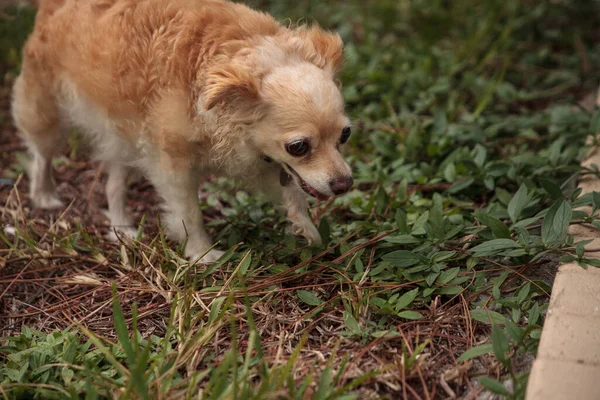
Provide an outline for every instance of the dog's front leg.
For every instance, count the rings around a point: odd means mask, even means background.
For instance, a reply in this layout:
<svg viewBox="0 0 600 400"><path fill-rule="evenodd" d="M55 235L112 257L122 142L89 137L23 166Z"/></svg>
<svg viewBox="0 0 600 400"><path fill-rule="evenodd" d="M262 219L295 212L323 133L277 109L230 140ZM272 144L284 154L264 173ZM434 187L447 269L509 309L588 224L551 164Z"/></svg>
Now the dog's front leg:
<svg viewBox="0 0 600 400"><path fill-rule="evenodd" d="M215 262L224 252L212 248L212 242L204 228L202 213L199 207L198 196L198 181L193 169L186 167L178 168L170 167L164 168L164 163L162 168L150 168L149 175L159 194L165 201L166 208L164 217L170 237L183 242L187 237L187 243L184 255L193 261L208 262Z"/></svg>
<svg viewBox="0 0 600 400"><path fill-rule="evenodd" d="M281 168L272 166L261 169L259 174L261 178L255 182L255 187L262 191L285 212L290 224L288 231L293 234L303 236L311 244L318 245L322 245L322 239L309 214L306 194L297 185L292 182L282 182L280 178Z"/></svg>
<svg viewBox="0 0 600 400"><path fill-rule="evenodd" d="M304 236L310 244L317 245L322 245L322 240L321 235L313 223L308 211L308 206L306 196L301 189L294 185L289 185L282 188L282 197L283 205L287 212L287 216L290 223L289 231L294 234Z"/></svg>

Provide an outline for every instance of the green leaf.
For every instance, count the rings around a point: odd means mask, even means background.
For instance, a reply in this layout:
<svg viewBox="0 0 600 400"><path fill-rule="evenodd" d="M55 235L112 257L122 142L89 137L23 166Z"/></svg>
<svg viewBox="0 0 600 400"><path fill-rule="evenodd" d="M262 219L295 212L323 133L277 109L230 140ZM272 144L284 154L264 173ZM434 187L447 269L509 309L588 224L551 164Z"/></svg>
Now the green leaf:
<svg viewBox="0 0 600 400"><path fill-rule="evenodd" d="M300 259L303 261L306 261L312 258L312 250L309 248L305 248L301 251L300 255Z"/></svg>
<svg viewBox="0 0 600 400"><path fill-rule="evenodd" d="M522 184L519 189L509 202L507 210L509 216L514 223L518 222L521 216L523 209L528 205L529 201L528 191L526 186Z"/></svg>
<svg viewBox="0 0 600 400"><path fill-rule="evenodd" d="M521 315L521 310L518 308L513 308L511 312L511 315L512 321L516 322L520 321Z"/></svg>
<svg viewBox="0 0 600 400"><path fill-rule="evenodd" d="M480 384L491 392L505 396L510 396L511 394L502 383L497 380L487 376L483 376L477 379Z"/></svg>
<svg viewBox="0 0 600 400"><path fill-rule="evenodd" d="M343 314L344 322L349 331L354 334L357 335L361 333L361 331L360 327L358 323L352 314L346 311L345 310Z"/></svg>
<svg viewBox="0 0 600 400"><path fill-rule="evenodd" d="M576 252L577 257L581 259L582 258L584 257L585 253L585 244L583 241L575 244Z"/></svg>
<svg viewBox="0 0 600 400"><path fill-rule="evenodd" d="M243 257L239 265L238 274L245 276L248 269L251 264L252 260L251 252L249 250Z"/></svg>
<svg viewBox="0 0 600 400"><path fill-rule="evenodd" d="M456 181L448 190L449 193L454 194L458 193L466 189L472 185L475 181L474 178L470 177L459 181Z"/></svg>
<svg viewBox="0 0 600 400"><path fill-rule="evenodd" d="M522 340L522 332L521 328L509 319L507 319L509 318L505 319L505 324L507 331L507 332L514 341L519 342Z"/></svg>
<svg viewBox="0 0 600 400"><path fill-rule="evenodd" d="M416 297L419 291L419 289L417 288L403 294L396 302L395 307L397 311L406 307L412 303Z"/></svg>
<svg viewBox="0 0 600 400"><path fill-rule="evenodd" d="M455 163L451 163L446 166L446 167L444 171L444 177L447 182L453 182L456 178L456 168L454 164Z"/></svg>
<svg viewBox="0 0 600 400"><path fill-rule="evenodd" d="M494 284L496 285L493 285L492 292L493 297L495 300L499 300L501 296L501 292L498 284Z"/></svg>
<svg viewBox="0 0 600 400"><path fill-rule="evenodd" d="M498 199L500 203L501 203L508 206L512 198L511 194L507 191L501 187L497 187L495 192Z"/></svg>
<svg viewBox="0 0 600 400"><path fill-rule="evenodd" d="M318 228L318 230L322 239L323 244L328 244L331 240L331 229L328 221L327 218L323 217L320 222Z"/></svg>
<svg viewBox="0 0 600 400"><path fill-rule="evenodd" d="M508 350L509 345L509 341L504 332L497 324L493 324L492 329L492 344L496 358L502 363L505 364L506 362L506 354Z"/></svg>
<svg viewBox="0 0 600 400"><path fill-rule="evenodd" d="M411 235L407 234L403 234L405 235L394 235L386 236L383 240L390 243L401 244L411 244L420 243L420 240Z"/></svg>
<svg viewBox="0 0 600 400"><path fill-rule="evenodd" d="M501 221L499 219L481 211L475 212L475 217L484 225L489 227L494 235L498 238L510 238L510 231L508 227Z"/></svg>
<svg viewBox="0 0 600 400"><path fill-rule="evenodd" d="M515 249L521 247L518 243L513 240L509 239L495 239L483 243L471 249L475 254L477 256L483 257L493 255L508 249Z"/></svg>
<svg viewBox="0 0 600 400"><path fill-rule="evenodd" d="M572 210L570 205L564 200L560 199L553 204L545 216L542 225L542 241L546 244L562 238L566 234L572 215Z"/></svg>
<svg viewBox="0 0 600 400"><path fill-rule="evenodd" d="M558 164L562 151L564 145L565 137L561 137L553 142L550 149L550 154L549 158L550 164L554 166Z"/></svg>
<svg viewBox="0 0 600 400"><path fill-rule="evenodd" d="M298 290L296 293L298 297L302 301L306 304L312 306L318 306L320 305L324 302L318 298L315 294L309 291L303 290Z"/></svg>
<svg viewBox="0 0 600 400"><path fill-rule="evenodd" d="M410 311L406 310L408 311L403 311L397 314L398 317L411 320L417 320L423 318L422 314L421 314L418 312L414 311Z"/></svg>
<svg viewBox="0 0 600 400"><path fill-rule="evenodd" d="M596 110L593 115L590 121L590 133L593 135L600 133L600 110Z"/></svg>
<svg viewBox="0 0 600 400"><path fill-rule="evenodd" d="M518 292L517 297L517 302L520 303L524 302L529 294L531 286L530 282L525 283Z"/></svg>
<svg viewBox="0 0 600 400"><path fill-rule="evenodd" d="M124 350L127 357L128 363L130 366L135 365L136 358L129 337L129 332L126 323L125 318L119 303L116 293L115 285L113 283L113 297L112 301L113 305L113 318L115 330L120 343Z"/></svg>
<svg viewBox="0 0 600 400"><path fill-rule="evenodd" d="M474 320L488 324L504 325L505 317L497 312L489 310L480 309L470 310L471 318Z"/></svg>
<svg viewBox="0 0 600 400"><path fill-rule="evenodd" d="M296 247L296 237L290 234L286 234L284 238L284 242L286 247L291 250L294 250Z"/></svg>
<svg viewBox="0 0 600 400"><path fill-rule="evenodd" d="M404 235L408 234L409 231L407 223L407 218L406 213L400 208L396 211L395 218L396 227L401 234Z"/></svg>
<svg viewBox="0 0 600 400"><path fill-rule="evenodd" d="M213 301L211 305L209 316L207 321L209 324L215 321L220 313L222 305L226 298L226 297L222 296L215 299Z"/></svg>
<svg viewBox="0 0 600 400"><path fill-rule="evenodd" d="M422 235L426 233L425 229L425 225L427 222L429 218L429 211L427 211L421 215L414 224L412 228L411 233L413 235Z"/></svg>
<svg viewBox="0 0 600 400"><path fill-rule="evenodd" d="M446 286L448 287L443 287L438 289L437 292L442 295L448 295L453 296L462 292L466 289L460 286Z"/></svg>
<svg viewBox="0 0 600 400"><path fill-rule="evenodd" d="M483 167L487 157L487 151L485 147L479 144L476 144L475 149L475 156L473 160L478 167L481 168Z"/></svg>
<svg viewBox="0 0 600 400"><path fill-rule="evenodd" d="M549 179L543 178L539 178L540 183L544 189L550 196L553 200L563 199L563 194L561 188L553 181Z"/></svg>
<svg viewBox="0 0 600 400"><path fill-rule="evenodd" d="M322 372L320 376L318 385L317 390L314 396L314 400L327 400L327 394L330 388L331 382L331 378L332 370L330 365L327 365Z"/></svg>
<svg viewBox="0 0 600 400"><path fill-rule="evenodd" d="M537 324L540 314L540 308L537 302L536 301L529 311L528 319L528 323L531 324Z"/></svg>
<svg viewBox="0 0 600 400"><path fill-rule="evenodd" d="M387 194L383 188L384 187L379 187L379 188L376 193L376 201L375 199L376 213L379 215L383 214L384 211L388 203L388 198Z"/></svg>
<svg viewBox="0 0 600 400"><path fill-rule="evenodd" d="M438 282L443 283L441 284L446 284L453 280L458 274L460 272L460 268L459 267L455 267L448 270L443 271L440 276L438 280Z"/></svg>
<svg viewBox="0 0 600 400"><path fill-rule="evenodd" d="M595 267L600 267L600 259L588 258L584 258L581 260L588 264Z"/></svg>
<svg viewBox="0 0 600 400"><path fill-rule="evenodd" d="M415 265L420 262L420 258L417 255L410 251L402 250L398 250L387 254L382 257L383 260L390 262L390 265L396 267L409 267Z"/></svg>
<svg viewBox="0 0 600 400"><path fill-rule="evenodd" d="M66 343L65 344L65 350L64 350L62 359L65 363L69 363L70 364L74 362L77 353L78 343L76 340L71 339Z"/></svg>
<svg viewBox="0 0 600 400"><path fill-rule="evenodd" d="M478 357L482 355L492 353L493 349L492 344L484 344L477 346L475 346L464 352L457 360L458 363L466 361L470 359Z"/></svg>
<svg viewBox="0 0 600 400"><path fill-rule="evenodd" d="M3 367L2 372L5 378L15 383L23 383L26 373L29 368L29 362L24 362L20 369Z"/></svg>
<svg viewBox="0 0 600 400"><path fill-rule="evenodd" d="M441 251L436 253L431 257L430 258L433 262L438 263L445 261L455 256L457 252L453 251Z"/></svg>
<svg viewBox="0 0 600 400"><path fill-rule="evenodd" d="M433 285L440 274L441 273L432 273L426 276L425 281L428 286L432 286Z"/></svg>
<svg viewBox="0 0 600 400"><path fill-rule="evenodd" d="M445 110L440 108L435 111L433 130L437 135L442 135L446 132L447 128L447 124L448 124L446 112Z"/></svg>
<svg viewBox="0 0 600 400"><path fill-rule="evenodd" d="M470 257L472 258L467 259L466 266L468 270L469 270L477 266L480 260L474 257Z"/></svg>
<svg viewBox="0 0 600 400"><path fill-rule="evenodd" d="M600 209L600 192L594 191L593 193L592 191L593 205L593 210L595 211L599 209Z"/></svg>

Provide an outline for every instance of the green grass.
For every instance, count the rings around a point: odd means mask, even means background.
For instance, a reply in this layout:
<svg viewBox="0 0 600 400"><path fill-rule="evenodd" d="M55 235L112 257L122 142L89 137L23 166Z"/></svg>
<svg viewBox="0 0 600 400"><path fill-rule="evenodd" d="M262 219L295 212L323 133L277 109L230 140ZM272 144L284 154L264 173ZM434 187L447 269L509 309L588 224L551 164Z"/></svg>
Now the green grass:
<svg viewBox="0 0 600 400"><path fill-rule="evenodd" d="M68 216L33 213L24 204L23 181L13 189L1 185L2 224L15 228L16 234L0 233L0 336L0 398L262 399L442 398L493 391L510 398L524 398L530 360L536 352L551 289L552 271L560 258L597 268L597 261L584 258L583 246L567 234L569 225L586 223L599 227L600 195L580 195L574 184L579 175L598 175L598 169L578 166L591 144L585 138L600 131L600 112L578 103L597 88L600 57L595 20L599 6L593 1L464 0L460 1L425 0L324 2L302 0L292 5L274 1L251 2L281 19L316 21L341 33L347 45L342 79L348 112L356 125L347 153L355 173L356 189L332 202L312 204L325 244L318 249L284 233L284 219L262 198L237 191L234 183L223 179L204 186L210 195L202 201L210 233L231 250L224 260L204 271L188 264L175 244L166 241L151 212L144 217L148 234L139 242L110 243L100 235L106 227L84 224ZM19 66L19 49L32 20L32 12L10 10L0 18L0 59L7 87ZM85 169L75 151L57 163L58 175ZM1 175L16 180L23 169L16 160ZM14 135L6 115L1 138ZM72 208L87 210L87 203L74 201ZM591 205L592 215L577 209Z"/></svg>

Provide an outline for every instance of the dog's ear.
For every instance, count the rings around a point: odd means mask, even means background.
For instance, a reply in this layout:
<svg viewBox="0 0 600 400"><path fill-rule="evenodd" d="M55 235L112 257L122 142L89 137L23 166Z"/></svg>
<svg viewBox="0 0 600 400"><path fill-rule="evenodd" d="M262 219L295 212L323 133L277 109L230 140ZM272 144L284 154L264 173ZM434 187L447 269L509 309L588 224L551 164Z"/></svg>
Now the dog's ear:
<svg viewBox="0 0 600 400"><path fill-rule="evenodd" d="M204 91L204 108L208 110L225 101L229 104L234 104L237 106L258 104L260 100L260 95L259 90L260 84L259 79L251 74L246 68L233 64L217 65L209 70Z"/></svg>
<svg viewBox="0 0 600 400"><path fill-rule="evenodd" d="M305 40L304 53L305 58L320 68L331 71L334 74L340 70L343 62L343 50L344 46L341 37L336 33L327 32L319 27L314 26L312 27L301 27L296 30L299 36Z"/></svg>

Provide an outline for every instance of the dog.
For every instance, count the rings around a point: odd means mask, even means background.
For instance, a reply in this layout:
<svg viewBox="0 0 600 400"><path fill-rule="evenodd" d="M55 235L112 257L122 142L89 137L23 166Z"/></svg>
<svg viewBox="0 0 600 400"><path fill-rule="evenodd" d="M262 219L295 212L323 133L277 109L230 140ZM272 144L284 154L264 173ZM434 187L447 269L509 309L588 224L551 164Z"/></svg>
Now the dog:
<svg viewBox="0 0 600 400"><path fill-rule="evenodd" d="M135 224L126 209L126 180L132 170L141 170L164 200L166 229L172 238L186 242L185 257L204 263L217 261L223 252L215 248L204 228L198 198L200 179L212 175L232 177L252 189L262 190L286 210L291 232L317 245L322 240L308 213L307 195L323 200L347 192L353 185L351 169L340 153L351 132L350 119L344 114L344 103L337 75L343 63L343 43L339 35L315 26L284 27L269 15L236 3L217 0L40 0L34 28L24 47L22 69L13 87L12 112L15 124L32 155L29 195L34 206L47 209L63 207L56 189L50 160L64 149L68 127L78 127L90 144L96 158L105 162L107 177L106 191L111 228L131 235Z"/></svg>

